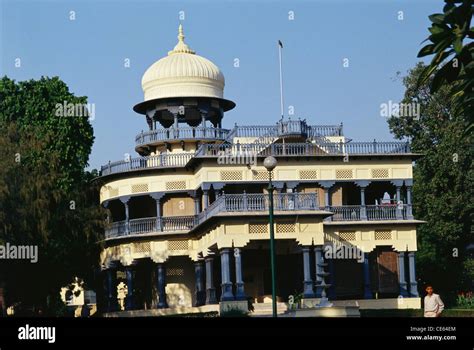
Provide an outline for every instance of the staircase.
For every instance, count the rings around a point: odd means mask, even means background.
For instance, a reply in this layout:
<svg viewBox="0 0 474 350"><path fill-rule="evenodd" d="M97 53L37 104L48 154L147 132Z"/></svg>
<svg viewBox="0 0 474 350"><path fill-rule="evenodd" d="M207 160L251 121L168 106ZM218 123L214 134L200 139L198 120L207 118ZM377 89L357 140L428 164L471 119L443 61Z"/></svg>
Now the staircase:
<svg viewBox="0 0 474 350"><path fill-rule="evenodd" d="M271 317L272 315L272 305L271 301L270 303L253 303L254 311L249 314L253 317ZM277 314L280 315L285 314L288 310L288 304L283 302L277 302Z"/></svg>

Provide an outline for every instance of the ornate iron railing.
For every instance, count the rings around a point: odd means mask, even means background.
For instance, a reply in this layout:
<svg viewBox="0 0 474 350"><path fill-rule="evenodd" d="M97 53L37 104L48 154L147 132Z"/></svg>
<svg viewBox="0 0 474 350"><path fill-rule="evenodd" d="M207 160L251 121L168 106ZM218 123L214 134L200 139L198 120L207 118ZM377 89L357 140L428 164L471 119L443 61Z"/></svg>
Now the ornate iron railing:
<svg viewBox="0 0 474 350"><path fill-rule="evenodd" d="M156 227L156 217L149 217L145 218L133 219L129 220L129 230L130 234L139 234L143 233L152 232Z"/></svg>
<svg viewBox="0 0 474 350"><path fill-rule="evenodd" d="M386 220L397 220L397 209L399 212L398 217L400 217L400 212L403 216L403 209L396 204L392 205L367 205L367 218L369 221Z"/></svg>
<svg viewBox="0 0 474 350"><path fill-rule="evenodd" d="M144 169L178 167L184 167L194 155L194 153L177 153L175 154L164 154L153 156L133 158L126 160L114 162L109 162L108 164L101 167L101 175L103 176L113 174Z"/></svg>
<svg viewBox="0 0 474 350"><path fill-rule="evenodd" d="M220 196L203 211L197 215L189 216L176 216L156 218L152 217L128 220L130 222L122 221L113 223L106 228L105 235L106 239L132 235L150 233L188 231L209 219L221 213L227 213L268 212L269 203L268 194L243 194L224 194ZM368 221L401 220L412 219L408 213L409 205L371 205L365 206L355 205L320 207L316 193L287 193L274 195L274 211L329 211L334 214L326 219L332 221Z"/></svg>
<svg viewBox="0 0 474 350"><path fill-rule="evenodd" d="M140 133L136 137L136 145L139 146L161 141L164 142L172 140L187 140L191 139L204 140L225 140L230 131L228 129L224 129L211 127L200 127L180 127L176 129L172 128L152 130Z"/></svg>
<svg viewBox="0 0 474 350"><path fill-rule="evenodd" d="M196 157L215 157L223 155L231 155L252 154L260 156L308 156L331 155L343 155L347 154L352 155L379 154L403 154L410 153L410 148L408 143L402 142L353 142L349 143L274 143L270 144L258 143L212 144L203 144L196 153Z"/></svg>
<svg viewBox="0 0 474 350"><path fill-rule="evenodd" d="M192 216L183 216L161 217L159 218L155 217L151 217L135 219L130 219L127 226L127 221L124 220L110 224L105 230L105 238L114 238L131 235L137 235L158 232L173 232L191 230L196 224L196 216Z"/></svg>
<svg viewBox="0 0 474 350"><path fill-rule="evenodd" d="M342 125L309 125L303 120L288 120L284 121L280 121L274 125L237 126L235 127L237 128L235 136L238 137L259 137L272 135L278 137L292 135L305 135L309 137L328 136L343 136L343 129Z"/></svg>
<svg viewBox="0 0 474 350"><path fill-rule="evenodd" d="M330 218L331 220L332 221L359 221L361 218L361 206L357 205L348 205L344 206L332 206L328 208L333 214L334 215Z"/></svg>
<svg viewBox="0 0 474 350"><path fill-rule="evenodd" d="M162 221L161 230L165 232L183 231L192 229L196 224L196 216L172 216L168 217L163 217L161 221Z"/></svg>
<svg viewBox="0 0 474 350"><path fill-rule="evenodd" d="M392 204L390 205L368 205L364 206L356 205L334 206L327 207L328 210L334 213L329 219L331 221L372 221L397 220L414 219L409 214L410 205L404 204Z"/></svg>

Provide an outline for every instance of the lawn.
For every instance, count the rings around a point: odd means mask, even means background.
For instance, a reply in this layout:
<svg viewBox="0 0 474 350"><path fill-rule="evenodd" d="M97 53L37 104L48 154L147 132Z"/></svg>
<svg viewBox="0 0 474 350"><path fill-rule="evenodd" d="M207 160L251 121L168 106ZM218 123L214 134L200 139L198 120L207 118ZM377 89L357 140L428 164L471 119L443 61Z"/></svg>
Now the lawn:
<svg viewBox="0 0 474 350"><path fill-rule="evenodd" d="M423 317L423 310L419 309L380 309L376 310L360 310L361 317ZM442 312L442 317L474 317L474 309L447 309Z"/></svg>

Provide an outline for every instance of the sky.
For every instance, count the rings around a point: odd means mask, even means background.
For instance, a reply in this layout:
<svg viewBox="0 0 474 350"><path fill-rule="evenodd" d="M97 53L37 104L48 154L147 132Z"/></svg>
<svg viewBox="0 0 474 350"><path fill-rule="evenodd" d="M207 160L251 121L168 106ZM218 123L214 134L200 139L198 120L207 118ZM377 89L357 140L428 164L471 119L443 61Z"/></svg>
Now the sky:
<svg viewBox="0 0 474 350"><path fill-rule="evenodd" d="M199 54L213 61L222 71L226 77L225 98L236 101L237 107L224 115L223 127L232 128L234 124L271 125L280 118L279 66L277 40L283 41L283 70L285 113L293 109L292 119L302 118L313 124L344 124L345 135L356 141L393 140L380 107L382 103L399 102L405 90L397 72L404 74L420 60L416 57L422 42L428 35L428 15L442 11L442 0L385 0L267 1L179 1L53 0L45 1L0 0L0 73L18 81L50 76L59 76L76 96L88 96L88 102L95 104L95 118L92 122L95 139L89 162L91 168L98 168L110 161L123 159L125 153L134 154L134 136L147 128L144 117L133 112L132 107L143 100L141 78L147 68L175 46L179 22L183 24L187 44Z"/></svg>

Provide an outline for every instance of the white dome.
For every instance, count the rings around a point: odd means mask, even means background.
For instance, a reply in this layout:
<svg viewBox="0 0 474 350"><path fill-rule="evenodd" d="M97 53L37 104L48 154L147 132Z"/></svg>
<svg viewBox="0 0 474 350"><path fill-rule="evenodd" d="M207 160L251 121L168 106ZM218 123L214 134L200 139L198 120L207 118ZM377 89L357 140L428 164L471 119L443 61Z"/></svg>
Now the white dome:
<svg viewBox="0 0 474 350"><path fill-rule="evenodd" d="M184 37L181 25L179 26L178 43L173 50L169 52L167 56L159 60L150 66L142 77L142 86L144 93L144 100L147 101L161 98L180 97L208 97L223 98L223 91L225 83L224 76L216 65L204 57L195 54L184 42Z"/></svg>

